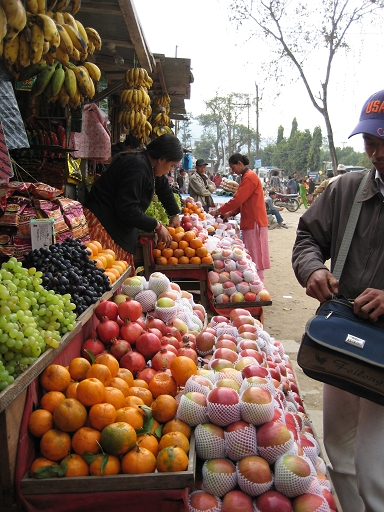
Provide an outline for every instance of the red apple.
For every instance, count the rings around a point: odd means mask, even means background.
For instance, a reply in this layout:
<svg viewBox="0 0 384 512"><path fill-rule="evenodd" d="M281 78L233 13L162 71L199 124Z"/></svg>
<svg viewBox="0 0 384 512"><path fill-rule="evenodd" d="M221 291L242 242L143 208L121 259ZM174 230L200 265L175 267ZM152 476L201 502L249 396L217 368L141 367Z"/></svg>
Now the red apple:
<svg viewBox="0 0 384 512"><path fill-rule="evenodd" d="M264 367L257 364L252 364L250 365L245 367L241 372L244 379L253 376L258 376L263 378L268 377L269 373L268 369Z"/></svg>
<svg viewBox="0 0 384 512"><path fill-rule="evenodd" d="M224 368L233 368L233 363L228 360L219 358L215 358L210 361L210 368L215 371L218 372L222 370Z"/></svg>
<svg viewBox="0 0 384 512"><path fill-rule="evenodd" d="M202 406L206 406L207 404L206 397L203 393L190 391L192 392L188 392L183 396L195 403Z"/></svg>
<svg viewBox="0 0 384 512"><path fill-rule="evenodd" d="M243 302L244 300L244 295L240 292L235 292L230 295L230 302Z"/></svg>
<svg viewBox="0 0 384 512"><path fill-rule="evenodd" d="M229 318L232 323L233 321L236 317L245 315L247 316L251 316L251 314L247 309L237 308L230 312Z"/></svg>
<svg viewBox="0 0 384 512"><path fill-rule="evenodd" d="M311 473L311 466L305 458L301 456L292 454L285 454L280 457L277 463L284 465L286 469L287 469L292 473L302 478L308 477Z"/></svg>
<svg viewBox="0 0 384 512"><path fill-rule="evenodd" d="M243 402L257 404L270 404L272 400L272 396L269 391L263 388L256 386L252 386L245 389L241 395L241 399Z"/></svg>
<svg viewBox="0 0 384 512"><path fill-rule="evenodd" d="M306 493L301 495L294 499L293 504L293 512L315 512L324 508L327 503L326 499L316 494Z"/></svg>
<svg viewBox="0 0 384 512"><path fill-rule="evenodd" d="M247 456L240 460L237 465L239 473L244 477L251 482L259 484L263 484L268 483L272 481L272 475L270 467L268 463L264 458L257 456Z"/></svg>
<svg viewBox="0 0 384 512"><path fill-rule="evenodd" d="M217 348L214 352L214 356L215 358L224 359L234 363L238 360L238 354L229 348L223 347L219 348Z"/></svg>
<svg viewBox="0 0 384 512"><path fill-rule="evenodd" d="M210 391L207 397L208 402L224 405L233 405L238 404L239 400L239 396L237 392L232 388L218 387Z"/></svg>
<svg viewBox="0 0 384 512"><path fill-rule="evenodd" d="M223 378L218 380L217 380L215 384L216 387L220 387L231 388L238 392L240 391L240 386L234 379L228 378Z"/></svg>
<svg viewBox="0 0 384 512"><path fill-rule="evenodd" d="M284 495L277 491L273 490L270 490L257 497L255 502L257 510L260 512L292 512L292 505L290 500Z"/></svg>
<svg viewBox="0 0 384 512"><path fill-rule="evenodd" d="M232 325L237 328L244 324L248 324L253 325L255 321L253 317L245 315L239 315L241 316L237 316L232 322Z"/></svg>
<svg viewBox="0 0 384 512"><path fill-rule="evenodd" d="M216 347L216 349L222 348L226 348L235 352L237 352L237 346L235 342L226 338L222 338L221 340L217 340L215 345Z"/></svg>
<svg viewBox="0 0 384 512"><path fill-rule="evenodd" d="M232 423L227 426L226 425L225 431L227 432L231 432L239 430L242 430L250 427L250 424L247 422L241 420Z"/></svg>
<svg viewBox="0 0 384 512"><path fill-rule="evenodd" d="M221 334L217 339L217 341L219 341L223 339L228 339L236 343L236 337L235 337L232 335L225 333L223 334Z"/></svg>
<svg viewBox="0 0 384 512"><path fill-rule="evenodd" d="M257 328L255 325L247 324L242 324L238 329L238 333L241 334L245 332L257 333Z"/></svg>
<svg viewBox="0 0 384 512"><path fill-rule="evenodd" d="M240 490L232 490L226 494L223 498L222 503L221 512L253 512L253 504L251 496L244 492Z"/></svg>
<svg viewBox="0 0 384 512"><path fill-rule="evenodd" d="M213 316L211 320L212 321L217 324L220 323L229 323L229 321L225 316L219 315L215 315L217 316Z"/></svg>
<svg viewBox="0 0 384 512"><path fill-rule="evenodd" d="M244 294L244 300L248 302L256 302L256 294L252 292L249 291Z"/></svg>
<svg viewBox="0 0 384 512"><path fill-rule="evenodd" d="M210 494L200 490L192 492L189 498L189 502L191 507L195 510L199 512L203 512L211 510L218 510L220 506L220 499Z"/></svg>
<svg viewBox="0 0 384 512"><path fill-rule="evenodd" d="M257 430L257 441L258 445L264 447L268 447L279 446L284 444L291 440L291 434L288 428L285 424L278 422L270 421L260 426Z"/></svg>

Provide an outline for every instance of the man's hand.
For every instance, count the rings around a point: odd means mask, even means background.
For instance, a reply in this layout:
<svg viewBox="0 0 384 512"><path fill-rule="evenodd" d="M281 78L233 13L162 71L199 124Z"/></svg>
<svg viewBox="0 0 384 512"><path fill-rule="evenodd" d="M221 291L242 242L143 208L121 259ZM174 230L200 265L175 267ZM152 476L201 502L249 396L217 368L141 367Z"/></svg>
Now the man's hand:
<svg viewBox="0 0 384 512"><path fill-rule="evenodd" d="M328 269L319 269L312 273L309 278L306 285L306 291L307 295L316 299L322 303L331 298L333 294L337 294L339 282Z"/></svg>
<svg viewBox="0 0 384 512"><path fill-rule="evenodd" d="M179 215L175 215L175 216L170 217L170 220L169 225L172 227L179 227L180 225L180 217Z"/></svg>
<svg viewBox="0 0 384 512"><path fill-rule="evenodd" d="M372 288L368 288L354 300L354 313L361 318L368 319L373 322L377 321L379 316L384 314L384 291L382 290Z"/></svg>

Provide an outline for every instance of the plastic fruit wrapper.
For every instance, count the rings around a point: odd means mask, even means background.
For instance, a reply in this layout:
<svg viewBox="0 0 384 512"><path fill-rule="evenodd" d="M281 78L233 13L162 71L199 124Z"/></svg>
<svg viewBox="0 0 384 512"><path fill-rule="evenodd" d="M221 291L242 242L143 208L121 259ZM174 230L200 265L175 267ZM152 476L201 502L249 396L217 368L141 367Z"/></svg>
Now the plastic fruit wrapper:
<svg viewBox="0 0 384 512"><path fill-rule="evenodd" d="M278 458L288 453L291 453L295 447L295 443L293 437L281 445L269 446L266 447L258 445L258 449L260 456L264 458L269 464L273 464Z"/></svg>
<svg viewBox="0 0 384 512"><path fill-rule="evenodd" d="M224 430L224 434L227 457L233 461L237 461L247 456L258 455L256 432L256 429L254 425L250 424L250 425L242 429L235 430L230 432Z"/></svg>
<svg viewBox="0 0 384 512"><path fill-rule="evenodd" d="M226 447L225 438L217 435L217 429L222 428L208 423L205 424L198 424L195 428L194 432L195 440L195 447L197 456L202 460L208 460L218 458L225 458L226 454Z"/></svg>
<svg viewBox="0 0 384 512"><path fill-rule="evenodd" d="M228 377L234 380L241 386L243 379L241 372L235 369L233 369L233 371L227 373L221 372L220 371L214 372L214 382L216 382L220 380Z"/></svg>
<svg viewBox="0 0 384 512"><path fill-rule="evenodd" d="M237 462L237 476L238 484L241 490L246 493L253 497L256 497L271 489L273 485L274 481L273 476L271 473L271 481L263 483L258 483L252 482L245 477L245 476L240 473Z"/></svg>
<svg viewBox="0 0 384 512"><path fill-rule="evenodd" d="M194 499L199 498L199 495L208 494L201 490L197 490L188 495L188 512L220 512L221 510L221 506L222 502L220 498L218 497L211 497L214 498L212 501L216 500L217 504L218 505L215 505L211 508L203 508L205 509L197 508L193 507L191 503L193 503Z"/></svg>
<svg viewBox="0 0 384 512"><path fill-rule="evenodd" d="M216 336L219 337L223 334L228 334L234 336L236 339L238 336L238 332L237 328L230 325L221 325L221 324L215 329L216 331Z"/></svg>
<svg viewBox="0 0 384 512"><path fill-rule="evenodd" d="M273 382L271 378L267 376L264 380L267 382L263 383L257 383L253 382L247 378L244 379L241 385L240 392L240 394L242 394L244 390L248 388L253 386L257 386L267 390L271 393L272 397L276 396L275 395L275 387Z"/></svg>
<svg viewBox="0 0 384 512"><path fill-rule="evenodd" d="M243 402L240 397L240 408L241 416L242 420L257 426L259 426L272 420L274 416L274 404L271 396L271 402L268 404L262 404Z"/></svg>
<svg viewBox="0 0 384 512"><path fill-rule="evenodd" d="M168 277L160 272L155 272L150 275L148 282L148 288L152 290L158 295L163 292L171 290L170 289L170 281Z"/></svg>
<svg viewBox="0 0 384 512"><path fill-rule="evenodd" d="M226 405L214 403L210 402L207 398L207 410L210 421L215 424L221 426L227 426L231 423L241 420L240 407L239 403L236 404Z"/></svg>
<svg viewBox="0 0 384 512"><path fill-rule="evenodd" d="M184 387L184 394L192 391L201 393L205 395L208 395L209 391L213 388L213 385L210 380L211 387L206 386L201 384L193 379L194 376L190 376L186 383Z"/></svg>
<svg viewBox="0 0 384 512"><path fill-rule="evenodd" d="M146 313L150 311L154 310L156 304L157 298L157 297L156 293L152 290L147 289L147 290L140 291L135 297L135 300L139 302L142 306L143 312Z"/></svg>
<svg viewBox="0 0 384 512"><path fill-rule="evenodd" d="M316 473L310 461L298 455L284 454L277 458L274 465L274 470L275 480L274 484L276 489L283 494L290 498L296 497L309 491L313 478L317 478ZM301 461L301 466L305 461L309 467L306 470L306 476L299 476L288 468L285 462L289 456L289 458L294 458L299 462Z"/></svg>
<svg viewBox="0 0 384 512"><path fill-rule="evenodd" d="M228 461L233 467L233 473L219 473L210 471L209 465L210 460L206 460L203 465L202 470L202 478L203 476L202 488L203 490L212 494L215 496L223 497L227 493L235 488L237 484L237 479L236 468L234 464L227 459L223 459Z"/></svg>
<svg viewBox="0 0 384 512"><path fill-rule="evenodd" d="M181 397L176 415L177 419L181 420L188 424L191 428L201 423L205 423L209 422L208 410L206 406L198 404L183 394Z"/></svg>
<svg viewBox="0 0 384 512"><path fill-rule="evenodd" d="M155 317L160 319L161 320L165 323L167 323L171 319L176 317L179 309L178 305L175 304L175 306L169 307L159 307L155 304L154 315Z"/></svg>
<svg viewBox="0 0 384 512"><path fill-rule="evenodd" d="M144 286L143 282L140 282L140 283L136 285L132 285L123 283L122 288L122 293L130 297L131 298L135 298L138 293L144 290Z"/></svg>

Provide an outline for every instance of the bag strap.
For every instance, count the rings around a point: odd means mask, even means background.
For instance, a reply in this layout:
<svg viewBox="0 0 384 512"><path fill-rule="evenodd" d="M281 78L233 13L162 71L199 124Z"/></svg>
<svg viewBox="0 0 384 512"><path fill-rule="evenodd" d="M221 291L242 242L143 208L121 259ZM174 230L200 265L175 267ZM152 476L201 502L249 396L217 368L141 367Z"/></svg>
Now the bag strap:
<svg viewBox="0 0 384 512"><path fill-rule="evenodd" d="M363 188L368 178L370 173L368 171L364 176L360 183L357 191L355 195L354 200L345 231L336 260L335 265L332 272L336 279L340 278L344 265L351 243L353 236L357 223L362 205L362 202L358 202Z"/></svg>

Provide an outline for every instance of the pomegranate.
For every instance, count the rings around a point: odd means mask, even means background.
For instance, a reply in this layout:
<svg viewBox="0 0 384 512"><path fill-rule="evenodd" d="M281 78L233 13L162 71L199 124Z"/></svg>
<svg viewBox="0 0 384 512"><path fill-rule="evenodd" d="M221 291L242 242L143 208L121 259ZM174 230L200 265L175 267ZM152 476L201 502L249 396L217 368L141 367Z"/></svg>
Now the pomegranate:
<svg viewBox="0 0 384 512"><path fill-rule="evenodd" d="M161 342L161 346L163 350L164 348L172 352L176 355L178 355L178 349L176 349L176 347L168 343Z"/></svg>
<svg viewBox="0 0 384 512"><path fill-rule="evenodd" d="M186 334L188 332L188 328L185 322L179 318L176 317L171 319L167 322L167 326L171 326L176 327L181 334L182 335Z"/></svg>
<svg viewBox="0 0 384 512"><path fill-rule="evenodd" d="M131 371L135 378L138 372L142 370L146 367L146 362L143 355L130 349L124 355L119 362L121 368L125 368Z"/></svg>
<svg viewBox="0 0 384 512"><path fill-rule="evenodd" d="M146 328L146 324L145 319L141 316L136 320L136 324L137 322L143 329L144 331Z"/></svg>
<svg viewBox="0 0 384 512"><path fill-rule="evenodd" d="M195 335L191 333L186 333L182 338L182 342L185 343L190 343L194 349L196 346L196 337Z"/></svg>
<svg viewBox="0 0 384 512"><path fill-rule="evenodd" d="M182 347L178 349L177 354L179 356L184 356L188 357L193 360L196 365L198 365L198 356L196 351L192 348L186 344Z"/></svg>
<svg viewBox="0 0 384 512"><path fill-rule="evenodd" d="M128 297L125 301L121 302L118 306L118 315L123 321L128 318L132 321L135 321L139 319L142 313L142 305L137 301Z"/></svg>
<svg viewBox="0 0 384 512"><path fill-rule="evenodd" d="M167 330L166 324L160 319L150 316L148 316L147 319L145 328L148 329L153 327L159 329L163 334L163 336L166 332L166 328Z"/></svg>
<svg viewBox="0 0 384 512"><path fill-rule="evenodd" d="M152 368L158 371L161 370L170 368L171 361L177 357L174 353L164 348L163 348L155 354L152 358L151 362L152 366Z"/></svg>
<svg viewBox="0 0 384 512"><path fill-rule="evenodd" d="M147 332L154 334L155 334L160 340L163 335L161 331L157 328L151 327L153 328L146 329Z"/></svg>
<svg viewBox="0 0 384 512"><path fill-rule="evenodd" d="M139 336L139 337L136 341L136 350L143 355L146 361L152 358L161 348L161 343L159 338L154 334L145 332Z"/></svg>
<svg viewBox="0 0 384 512"><path fill-rule="evenodd" d="M113 339L109 351L117 360L120 360L123 355L130 349L131 349L131 346L129 342L123 339Z"/></svg>
<svg viewBox="0 0 384 512"><path fill-rule="evenodd" d="M139 323L126 319L123 324L120 328L120 337L124 340L128 342L132 345L134 345L138 337L142 334L143 330L143 329Z"/></svg>
<svg viewBox="0 0 384 512"><path fill-rule="evenodd" d="M164 344L168 344L172 345L177 349L179 349L181 347L181 343L177 338L170 334L166 334L160 338L161 343Z"/></svg>
<svg viewBox="0 0 384 512"><path fill-rule="evenodd" d="M148 384L153 375L157 372L156 371L155 369L150 367L147 367L142 370L138 372L136 378L144 380Z"/></svg>
<svg viewBox="0 0 384 512"><path fill-rule="evenodd" d="M110 320L107 316L103 316L100 322L96 328L97 334L100 340L105 344L110 344L113 338L118 338L120 332L120 328L117 322L113 320Z"/></svg>
<svg viewBox="0 0 384 512"><path fill-rule="evenodd" d="M95 336L84 341L81 348L81 356L85 358L89 361L91 361L90 357L86 351L87 350L91 351L95 357L105 350L105 345Z"/></svg>
<svg viewBox="0 0 384 512"><path fill-rule="evenodd" d="M181 332L176 328L177 327L167 325L166 328L165 335L170 334L176 338L177 338L178 341L181 342L182 336Z"/></svg>
<svg viewBox="0 0 384 512"><path fill-rule="evenodd" d="M107 300L101 300L99 304L95 307L94 312L98 319L101 320L103 316L106 316L111 320L117 321L118 311L118 306L113 301Z"/></svg>

